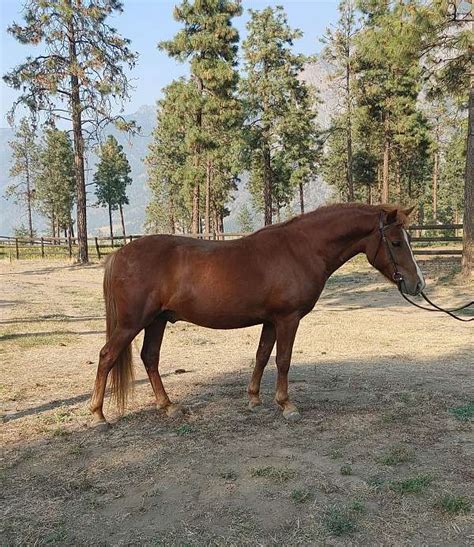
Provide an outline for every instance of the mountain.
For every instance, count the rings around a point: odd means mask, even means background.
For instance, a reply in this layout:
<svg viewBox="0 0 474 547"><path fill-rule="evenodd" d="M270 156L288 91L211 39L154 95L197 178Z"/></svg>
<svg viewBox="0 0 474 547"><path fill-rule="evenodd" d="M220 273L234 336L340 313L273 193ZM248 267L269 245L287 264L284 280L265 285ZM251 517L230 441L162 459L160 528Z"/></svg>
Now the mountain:
<svg viewBox="0 0 474 547"><path fill-rule="evenodd" d="M135 113L124 117L128 120L134 119L140 128L139 135L129 136L111 127L110 131L124 148L130 163L133 182L128 191L130 204L124 209L127 233L142 234L145 215L145 211L150 195L146 182L146 172L143 160L146 156L156 118L155 106L143 106ZM26 214L21 208L4 198L6 187L13 182L8 177L11 155L8 143L13 137L14 131L9 128L0 128L0 235L12 235L14 228L26 223ZM321 102L319 109L318 121L321 127L328 128L330 112L334 110L337 100L331 92L328 83L329 68L327 64L319 61L305 67L301 78L319 90ZM108 235L108 219L106 210L95 206L95 197L93 192L92 179L98 157L91 152L86 161L86 181L88 185L88 232L92 235ZM229 206L230 214L225 220L225 230L230 231L239 231L237 219L239 211L244 204L248 204L251 198L246 187L247 176L245 172ZM331 189L318 177L305 188L306 209L310 210L324 203L330 198ZM38 233L47 233L47 227L44 219L35 214L34 221ZM299 212L296 199L293 205L294 212ZM119 221L117 217L116 222L117 233L120 233ZM256 215L256 226L261 224L261 219Z"/></svg>

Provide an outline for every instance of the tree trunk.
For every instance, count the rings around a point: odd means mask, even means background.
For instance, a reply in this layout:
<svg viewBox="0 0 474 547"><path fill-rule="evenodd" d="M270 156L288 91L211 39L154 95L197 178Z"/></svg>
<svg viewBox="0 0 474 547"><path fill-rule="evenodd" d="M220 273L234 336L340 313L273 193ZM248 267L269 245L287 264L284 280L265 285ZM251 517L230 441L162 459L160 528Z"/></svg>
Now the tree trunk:
<svg viewBox="0 0 474 547"><path fill-rule="evenodd" d="M390 151L390 141L387 128L388 122L386 117L384 124L385 131L384 140L383 165L381 200L382 203L389 203L389 173Z"/></svg>
<svg viewBox="0 0 474 547"><path fill-rule="evenodd" d="M474 66L471 66L471 71L468 112L468 126L467 145L465 175L464 196L463 235L462 274L466 278L470 277L474 268Z"/></svg>
<svg viewBox="0 0 474 547"><path fill-rule="evenodd" d="M217 209L214 205L213 210L213 225L214 239L218 239L219 238L215 236L219 234L219 229L218 214Z"/></svg>
<svg viewBox="0 0 474 547"><path fill-rule="evenodd" d="M270 149L266 143L263 148L263 177L264 189L263 187L264 195L264 225L272 225L272 181L271 164Z"/></svg>
<svg viewBox="0 0 474 547"><path fill-rule="evenodd" d="M396 193L397 199L400 204L401 201L402 194L401 187L401 169L400 162L401 161L397 160L396 167L396 181L395 185L396 187Z"/></svg>
<svg viewBox="0 0 474 547"><path fill-rule="evenodd" d="M174 207L174 200L172 195L171 195L169 200L168 207L168 217L169 229L171 234L175 234L176 230L175 222Z"/></svg>
<svg viewBox="0 0 474 547"><path fill-rule="evenodd" d="M303 184L301 181L299 184L299 191L300 207L300 211L302 215L305 211L304 204L304 189Z"/></svg>
<svg viewBox="0 0 474 547"><path fill-rule="evenodd" d="M345 85L346 127L346 171L347 191L348 201L353 202L355 198L354 194L353 171L352 119L351 82L352 71L351 54L351 49L353 38L353 5L350 3L345 3L343 10L343 48L343 52L345 64Z"/></svg>
<svg viewBox="0 0 474 547"><path fill-rule="evenodd" d="M34 234L33 233L32 210L32 193L31 189L29 169L28 160L27 161L26 184L27 207L28 213L28 225L30 238L32 239Z"/></svg>
<svg viewBox="0 0 474 547"><path fill-rule="evenodd" d="M125 244L126 242L126 232L124 218L123 208L122 204L119 204L119 209L121 221L122 231L122 232Z"/></svg>
<svg viewBox="0 0 474 547"><path fill-rule="evenodd" d="M351 133L352 131L350 118L348 122L347 137L347 145L346 143L347 151L346 149L347 155L347 162L346 171L348 191L348 201L353 202L355 198L354 195L354 191L352 167L353 162L352 157L352 137Z"/></svg>
<svg viewBox="0 0 474 547"><path fill-rule="evenodd" d="M192 232L195 236L201 232L200 205L200 189L199 178L198 176L202 150L200 145L196 143L194 152L195 154L194 165L196 170L192 201ZM198 129L199 136L201 136L202 124L202 111L199 107L196 116L196 125ZM194 74L193 76L196 82L199 93L201 95L203 91L203 80Z"/></svg>
<svg viewBox="0 0 474 547"><path fill-rule="evenodd" d="M435 146L433 171L432 184L432 216L433 220L437 220L437 195L439 172L439 154L440 132L439 119L436 119L435 134Z"/></svg>
<svg viewBox="0 0 474 547"><path fill-rule="evenodd" d="M434 157L433 177L432 180L432 216L433 220L437 220L437 191L438 187L439 167L439 154L436 150Z"/></svg>
<svg viewBox="0 0 474 547"><path fill-rule="evenodd" d="M221 213L219 213L218 217L219 227L219 231L221 235L221 239L224 240L224 235L223 237L224 231L224 225L223 214Z"/></svg>
<svg viewBox="0 0 474 547"><path fill-rule="evenodd" d="M380 162L379 162L377 166L377 197L379 201L381 201L382 189L382 182L383 164L381 167Z"/></svg>
<svg viewBox="0 0 474 547"><path fill-rule="evenodd" d="M354 199L353 169L352 133L351 107L350 88L350 64L348 60L346 63L346 101L347 115L346 138L346 175L347 181L348 201L353 203Z"/></svg>
<svg viewBox="0 0 474 547"><path fill-rule="evenodd" d="M199 205L200 199L200 191L199 184L200 183L196 182L193 188L192 214L192 234L196 235L200 233L200 209Z"/></svg>
<svg viewBox="0 0 474 547"><path fill-rule="evenodd" d="M88 263L87 223L87 208L86 194L84 160L84 142L82 130L82 115L80 93L80 86L77 74L72 73L70 77L71 87L71 97L70 101L72 113L72 117L74 149L76 188L77 212L78 261L81 263ZM76 41L74 23L71 16L68 23L68 33L69 65L73 66L77 65ZM67 0L68 7L72 10L72 5L71 0Z"/></svg>
<svg viewBox="0 0 474 547"><path fill-rule="evenodd" d="M109 202L108 206L109 220L109 225L111 244L113 248L114 246L114 237L113 232L112 213L111 205Z"/></svg>
<svg viewBox="0 0 474 547"><path fill-rule="evenodd" d="M206 163L206 175L205 198L205 228L204 228L206 239L209 239L210 235L210 202L211 184L212 168L211 161L208 159Z"/></svg>
<svg viewBox="0 0 474 547"><path fill-rule="evenodd" d="M53 211L51 214L51 228L52 236L54 239L55 235L55 216Z"/></svg>

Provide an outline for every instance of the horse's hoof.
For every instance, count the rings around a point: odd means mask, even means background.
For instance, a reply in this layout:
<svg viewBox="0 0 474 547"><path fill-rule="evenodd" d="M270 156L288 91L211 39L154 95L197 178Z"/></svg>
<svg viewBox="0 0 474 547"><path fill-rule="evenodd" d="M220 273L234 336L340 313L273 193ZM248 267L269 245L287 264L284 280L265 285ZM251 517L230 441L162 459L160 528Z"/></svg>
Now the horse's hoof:
<svg viewBox="0 0 474 547"><path fill-rule="evenodd" d="M301 418L301 414L296 410L291 410L285 411L284 409L283 414L283 416L287 421L292 422L296 422L300 420Z"/></svg>
<svg viewBox="0 0 474 547"><path fill-rule="evenodd" d="M165 409L166 415L169 417L176 417L181 415L184 414L184 409L180 405L174 404L169 404Z"/></svg>
<svg viewBox="0 0 474 547"><path fill-rule="evenodd" d="M105 432L109 430L110 428L110 424L104 420L105 421L101 421L95 422L91 425L92 429L93 429L98 432Z"/></svg>
<svg viewBox="0 0 474 547"><path fill-rule="evenodd" d="M248 407L250 411L255 412L261 409L262 405L261 401L251 401L248 403Z"/></svg>

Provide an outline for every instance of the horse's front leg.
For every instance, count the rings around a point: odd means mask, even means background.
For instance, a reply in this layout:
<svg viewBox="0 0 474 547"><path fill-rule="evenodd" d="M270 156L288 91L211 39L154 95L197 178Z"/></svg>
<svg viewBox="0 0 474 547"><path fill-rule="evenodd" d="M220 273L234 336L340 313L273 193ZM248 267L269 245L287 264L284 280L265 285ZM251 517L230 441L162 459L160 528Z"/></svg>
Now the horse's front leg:
<svg viewBox="0 0 474 547"><path fill-rule="evenodd" d="M276 361L278 373L277 378L275 401L282 408L285 419L292 421L297 421L300 417L297 407L289 401L288 390L288 373L291 361L292 350L295 337L299 324L300 316L290 316L280 320L276 324L277 350L276 357Z"/></svg>
<svg viewBox="0 0 474 547"><path fill-rule="evenodd" d="M249 408L252 409L261 405L260 392L260 386L263 373L268 361L275 343L276 335L275 329L273 325L269 323L263 325L259 344L256 355L256 363L254 369L248 388L249 404Z"/></svg>

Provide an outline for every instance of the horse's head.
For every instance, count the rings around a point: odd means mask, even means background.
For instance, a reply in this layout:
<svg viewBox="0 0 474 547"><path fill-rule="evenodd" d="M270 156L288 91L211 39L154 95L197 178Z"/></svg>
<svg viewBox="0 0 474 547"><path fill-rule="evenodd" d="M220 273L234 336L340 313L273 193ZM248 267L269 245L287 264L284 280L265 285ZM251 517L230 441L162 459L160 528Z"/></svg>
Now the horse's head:
<svg viewBox="0 0 474 547"><path fill-rule="evenodd" d="M425 283L423 275L415 260L410 244L409 236L405 228L409 216L413 209L404 210L395 208L393 209L381 210L376 227L370 237L366 246L366 254L369 262L387 278L398 285L403 293L411 295L417 295L424 289Z"/></svg>

